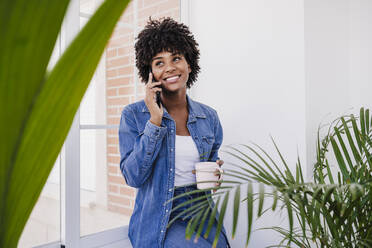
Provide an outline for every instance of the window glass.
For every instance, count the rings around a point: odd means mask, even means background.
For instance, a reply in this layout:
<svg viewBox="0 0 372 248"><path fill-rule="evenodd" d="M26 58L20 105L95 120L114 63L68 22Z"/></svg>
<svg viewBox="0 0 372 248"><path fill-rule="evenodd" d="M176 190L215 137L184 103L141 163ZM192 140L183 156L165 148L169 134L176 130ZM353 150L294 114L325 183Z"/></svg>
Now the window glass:
<svg viewBox="0 0 372 248"><path fill-rule="evenodd" d="M30 216L18 244L18 247L31 247L52 242L59 241L60 239L60 172L61 160L59 155L58 158L38 200Z"/></svg>
<svg viewBox="0 0 372 248"><path fill-rule="evenodd" d="M80 196L81 236L94 233L129 224L129 219L132 213L135 197L135 190L127 186L119 170L119 158L117 144L113 144L117 141L117 129L81 130L80 135Z"/></svg>

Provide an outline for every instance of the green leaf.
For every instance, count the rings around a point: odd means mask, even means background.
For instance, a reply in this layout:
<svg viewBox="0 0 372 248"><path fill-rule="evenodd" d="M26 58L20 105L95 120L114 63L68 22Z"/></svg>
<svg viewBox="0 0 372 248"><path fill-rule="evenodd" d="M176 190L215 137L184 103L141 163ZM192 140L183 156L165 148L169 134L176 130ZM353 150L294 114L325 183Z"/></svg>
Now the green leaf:
<svg viewBox="0 0 372 248"><path fill-rule="evenodd" d="M298 155L297 160L297 165L300 175L300 183L304 183L305 182L304 179L303 175L302 168L300 160L300 158Z"/></svg>
<svg viewBox="0 0 372 248"><path fill-rule="evenodd" d="M369 133L370 126L369 117L369 109L366 109L365 112L365 123L366 133Z"/></svg>
<svg viewBox="0 0 372 248"><path fill-rule="evenodd" d="M286 182L287 184L288 182L285 176L282 171L281 171L279 167L272 158L263 148L258 145L254 143L254 144L270 161L277 171ZM268 168L271 169L271 168L268 164Z"/></svg>
<svg viewBox="0 0 372 248"><path fill-rule="evenodd" d="M342 184L343 182L343 180L341 180L341 174L342 173L338 172L337 173L338 184Z"/></svg>
<svg viewBox="0 0 372 248"><path fill-rule="evenodd" d="M352 200L353 201L354 201L360 197L360 196L364 194L364 190L363 187L362 187L358 184L350 184L349 189L351 194Z"/></svg>
<svg viewBox="0 0 372 248"><path fill-rule="evenodd" d="M335 157L336 157L338 164L339 167L343 176L343 179L350 181L349 171L347 170L345 162L335 140L331 136L331 142Z"/></svg>
<svg viewBox="0 0 372 248"><path fill-rule="evenodd" d="M259 218L262 214L263 205L264 201L264 196L265 198L264 194L265 190L264 192L264 186L263 184L259 184L259 199L258 212L257 214Z"/></svg>
<svg viewBox="0 0 372 248"><path fill-rule="evenodd" d="M68 0L54 1L18 0L1 0L0 5L0 79L0 121L0 172L0 247L8 247L16 245L19 235L23 228L22 222L27 220L29 209L25 210L20 219L16 224L22 226L13 230L9 230L10 219L14 218L7 213L10 204L14 206L22 203L20 198L11 203L6 199L9 194L9 189L17 185L15 181L13 185L10 178L14 172L14 165L19 155L19 151L33 106L33 102L45 80L46 69L55 43L69 2ZM30 174L24 173L23 175L29 177ZM15 234L11 238L10 232Z"/></svg>
<svg viewBox="0 0 372 248"><path fill-rule="evenodd" d="M209 206L206 208L205 208L203 216L197 231L194 241L194 243L197 242L201 234L205 223L209 213L210 213L211 209L210 210Z"/></svg>
<svg viewBox="0 0 372 248"><path fill-rule="evenodd" d="M219 216L219 219L217 225L216 233L212 246L213 247L215 248L217 245L219 237L220 236L223 224L223 221L225 214L228 202L229 196L229 192L227 192L225 196L222 204L221 209Z"/></svg>
<svg viewBox="0 0 372 248"><path fill-rule="evenodd" d="M326 160L326 164L327 174L329 178L331 184L334 184L334 181L332 173L329 165L328 160Z"/></svg>
<svg viewBox="0 0 372 248"><path fill-rule="evenodd" d="M287 179L293 183L295 182L294 178L287 164L275 142L273 138L271 136L271 139L274 145L276 150L278 153L280 157L282 162L286 169L286 173Z"/></svg>
<svg viewBox="0 0 372 248"><path fill-rule="evenodd" d="M247 164L251 167L257 172L258 172L258 175L262 177L263 180L270 182L275 181L275 180L271 175L269 172L265 171L265 169L261 166L249 156L246 154L233 147L231 147L231 148L243 156L249 160L247 160L245 159L240 156L233 153L227 153L237 158L243 162ZM252 162L249 162L250 161Z"/></svg>
<svg viewBox="0 0 372 248"><path fill-rule="evenodd" d="M277 205L278 199L278 195L277 188L274 188L273 191L273 199L274 197L272 207L272 211L275 211Z"/></svg>
<svg viewBox="0 0 372 248"><path fill-rule="evenodd" d="M216 216L218 207L220 200L220 196L218 196L217 199L216 203L209 218L207 229L204 235L203 234L204 238L207 238L208 237L211 230L215 221Z"/></svg>
<svg viewBox="0 0 372 248"><path fill-rule="evenodd" d="M189 221L187 226L186 229L186 233L185 238L189 241L194 233L196 227L199 222L199 221L203 214L203 210L205 210L205 208L201 211L197 211L199 212L195 215L197 216L192 217L191 221Z"/></svg>
<svg viewBox="0 0 372 248"><path fill-rule="evenodd" d="M296 179L295 183L298 184L300 179L300 176L299 167L297 164L296 169Z"/></svg>
<svg viewBox="0 0 372 248"><path fill-rule="evenodd" d="M328 187L325 191L322 202L322 205L325 206L325 205L329 200L329 198L334 191L336 189L337 185L332 185Z"/></svg>
<svg viewBox="0 0 372 248"><path fill-rule="evenodd" d="M0 211L0 247L15 247L33 207L37 200L63 144L82 98L94 73L96 67L114 28L116 23L129 1L125 0L108 0L100 7L66 51L50 73L45 72L69 1L3 0L1 4L1 30L2 36L0 48L1 59L0 64L0 105L9 107L2 108L0 117L7 122L1 122L0 131L1 140L0 151L0 192L1 196Z"/></svg>
<svg viewBox="0 0 372 248"><path fill-rule="evenodd" d="M364 108L361 108L360 111L360 123L361 131L364 138L368 132L367 132L366 128Z"/></svg>
<svg viewBox="0 0 372 248"><path fill-rule="evenodd" d="M342 121L345 133L349 142L350 147L354 156L355 161L359 164L362 162L361 157L355 145L349 129L346 122L344 118L342 116L341 121Z"/></svg>
<svg viewBox="0 0 372 248"><path fill-rule="evenodd" d="M355 170L352 162L348 151L342 138L340 133L336 127L335 128L335 133L341 146L343 153L347 161L349 168L350 169L353 180L354 181L356 177L356 172ZM340 150L339 148L338 150Z"/></svg>
<svg viewBox="0 0 372 248"><path fill-rule="evenodd" d="M254 153L265 165L274 176L279 183L282 184L284 184L283 183L280 178L278 174L273 170L268 162L253 148L247 145L243 145L246 147ZM255 163L258 167L264 171L266 170L261 166L258 165L258 163ZM268 154L264 152L265 155L273 162L273 161L269 155L268 157ZM273 164L275 168L278 168L276 164L274 162ZM254 144L257 147L262 151L263 151L258 145ZM279 172L280 174L280 170L277 169ZM267 174L269 174L268 171ZM284 176L283 177L285 180ZM273 178L272 180L274 180Z"/></svg>
<svg viewBox="0 0 372 248"><path fill-rule="evenodd" d="M288 216L289 222L289 241L288 245L290 244L293 239L292 240L293 230L293 214L291 202L290 202L288 194L284 194L284 201L286 205L287 209Z"/></svg>
<svg viewBox="0 0 372 248"><path fill-rule="evenodd" d="M360 139L361 133L359 129L358 128L356 120L354 116L352 114L351 117L352 128L354 132L354 136L358 146L360 154L362 153L361 141Z"/></svg>
<svg viewBox="0 0 372 248"><path fill-rule="evenodd" d="M325 184L324 174L323 173L322 169L318 167L317 170L318 175L319 179L319 181L321 184Z"/></svg>
<svg viewBox="0 0 372 248"><path fill-rule="evenodd" d="M240 186L238 186L235 192L234 201L233 219L232 237L233 239L235 236L237 226L239 213L240 197Z"/></svg>
<svg viewBox="0 0 372 248"><path fill-rule="evenodd" d="M188 217L192 216L202 210L209 206L208 202L206 201L202 201L191 206L182 211L171 219L168 223L167 226L167 228L171 226L178 218L185 215L184 219L188 218ZM177 209L178 209L179 206L176 207L178 208L173 208L172 211L173 212ZM191 201L190 201L185 202L190 205Z"/></svg>
<svg viewBox="0 0 372 248"><path fill-rule="evenodd" d="M247 247L249 243L250 237L252 231L253 213L253 188L251 183L248 183L247 196L247 211L248 211L247 215L248 221L247 220L248 228L246 243L246 247Z"/></svg>

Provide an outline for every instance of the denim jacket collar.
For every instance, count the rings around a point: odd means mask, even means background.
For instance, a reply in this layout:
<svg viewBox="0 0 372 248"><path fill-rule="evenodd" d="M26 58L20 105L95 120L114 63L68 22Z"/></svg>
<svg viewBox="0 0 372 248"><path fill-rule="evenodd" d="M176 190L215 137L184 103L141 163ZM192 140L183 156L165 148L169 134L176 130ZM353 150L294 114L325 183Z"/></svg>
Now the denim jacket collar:
<svg viewBox="0 0 372 248"><path fill-rule="evenodd" d="M196 117L201 118L206 118L206 116L205 114L199 105L197 104L186 94L186 98L188 103L189 117L189 122L193 122L196 121ZM164 109L164 113L163 117L165 118L172 119L169 114L165 107L163 105ZM150 112L145 104L144 105L142 109L142 112Z"/></svg>

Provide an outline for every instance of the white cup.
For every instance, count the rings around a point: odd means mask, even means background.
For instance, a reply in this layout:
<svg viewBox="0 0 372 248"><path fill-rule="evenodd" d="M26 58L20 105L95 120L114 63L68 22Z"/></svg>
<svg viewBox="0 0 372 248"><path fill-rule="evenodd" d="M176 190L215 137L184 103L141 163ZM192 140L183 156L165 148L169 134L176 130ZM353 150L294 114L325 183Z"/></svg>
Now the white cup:
<svg viewBox="0 0 372 248"><path fill-rule="evenodd" d="M195 164L196 176L197 188L199 189L203 189L216 187L215 183L219 180L219 175L215 175L217 169L221 174L222 170L216 162L199 162ZM209 182L203 182L205 181L211 181Z"/></svg>

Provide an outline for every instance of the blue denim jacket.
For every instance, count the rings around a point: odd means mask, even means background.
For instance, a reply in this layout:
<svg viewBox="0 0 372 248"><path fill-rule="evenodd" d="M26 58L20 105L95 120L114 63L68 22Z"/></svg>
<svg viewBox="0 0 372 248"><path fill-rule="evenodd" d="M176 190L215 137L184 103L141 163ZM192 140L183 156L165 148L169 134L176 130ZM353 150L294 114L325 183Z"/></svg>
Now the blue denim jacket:
<svg viewBox="0 0 372 248"><path fill-rule="evenodd" d="M127 184L132 187L138 188L134 210L130 220L129 229L129 237L133 247L138 248L162 247L173 203L163 204L173 197L175 170L175 146L176 124L165 108L160 128L149 121L150 113L143 99L125 107L122 112L119 131L119 139L121 159L120 168ZM219 159L218 153L223 137L223 131L216 111L207 105L194 101L186 94L189 113L187 127L196 145L200 155L200 161L215 161ZM214 203L210 198L209 202L212 208Z"/></svg>

